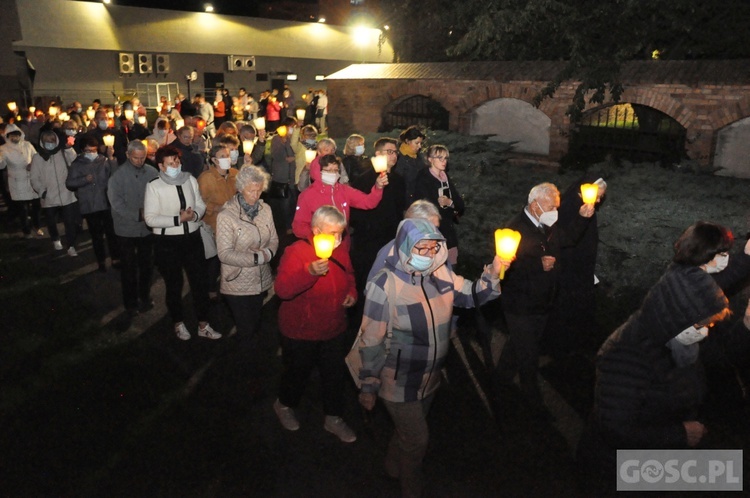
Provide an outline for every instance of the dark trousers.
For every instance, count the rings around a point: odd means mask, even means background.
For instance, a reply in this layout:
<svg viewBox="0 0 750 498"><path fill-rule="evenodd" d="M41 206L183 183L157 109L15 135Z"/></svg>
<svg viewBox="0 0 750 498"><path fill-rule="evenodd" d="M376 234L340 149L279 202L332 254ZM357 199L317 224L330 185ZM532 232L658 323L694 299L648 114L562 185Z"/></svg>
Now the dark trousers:
<svg viewBox="0 0 750 498"><path fill-rule="evenodd" d="M532 404L542 406L542 401L537 379L539 352L539 344L547 322L548 315L516 315L505 312L505 316L510 336L503 349L496 370L497 378L502 383L512 383L514 376L518 373L522 390L527 400Z"/></svg>
<svg viewBox="0 0 750 498"><path fill-rule="evenodd" d="M121 281L124 305L126 309L135 309L138 305L138 299L147 304L150 300L150 293L153 265L154 235L148 235L144 237L118 237L121 262Z"/></svg>
<svg viewBox="0 0 750 498"><path fill-rule="evenodd" d="M257 334L260 329L263 303L266 293L255 295L232 295L222 294L230 309L236 326L236 334L229 338L233 343L231 348L232 356L238 361L238 370L244 375L251 375L255 370L256 358L258 345Z"/></svg>
<svg viewBox="0 0 750 498"><path fill-rule="evenodd" d="M183 276L183 269L187 275L193 299L196 316L199 322L207 322L210 308L208 290L207 266L200 231L197 230L187 235L156 235L155 250L156 263L165 283L166 291L166 305L173 323L179 323L184 321L182 300Z"/></svg>
<svg viewBox="0 0 750 498"><path fill-rule="evenodd" d="M104 240L106 235L107 247L112 261L120 259L120 254L117 238L115 234L110 209L85 214L83 217L86 221L92 240L92 244L95 255L99 264L104 264L106 257L105 244Z"/></svg>
<svg viewBox="0 0 750 498"><path fill-rule="evenodd" d="M12 201L12 205L16 214L19 218L22 230L25 235L30 235L32 227L35 229L40 229L40 218L41 208L39 198L30 200Z"/></svg>
<svg viewBox="0 0 750 498"><path fill-rule="evenodd" d="M335 338L324 341L309 341L297 340L282 336L282 360L284 367L280 382L279 401L284 405L290 407L297 407L305 389L307 381L313 369L317 366L321 381L321 394L323 403L324 413L330 416L341 416L343 412L345 368L344 358L347 352L345 334L341 334Z"/></svg>
<svg viewBox="0 0 750 498"><path fill-rule="evenodd" d="M78 229L80 222L80 214L78 202L76 202L63 206L45 207L44 212L50 237L54 241L60 240L60 236L57 227L58 216L61 216L65 229L66 244L70 247L74 247L76 241Z"/></svg>
<svg viewBox="0 0 750 498"><path fill-rule="evenodd" d="M217 293L219 289L219 278L221 270L221 265L217 255L206 260L208 277L208 289L210 293Z"/></svg>

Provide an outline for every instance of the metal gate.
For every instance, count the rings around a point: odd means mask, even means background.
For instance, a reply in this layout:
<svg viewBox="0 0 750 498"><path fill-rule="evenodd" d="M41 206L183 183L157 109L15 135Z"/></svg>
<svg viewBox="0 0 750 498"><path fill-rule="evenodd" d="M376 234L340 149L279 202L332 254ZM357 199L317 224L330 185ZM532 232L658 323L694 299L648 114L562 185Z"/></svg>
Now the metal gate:
<svg viewBox="0 0 750 498"><path fill-rule="evenodd" d="M386 132L397 128L402 129L412 125L416 125L435 130L448 130L449 120L449 113L440 103L423 95L411 95L402 97L394 101L384 109L381 125L379 129L380 132Z"/></svg>
<svg viewBox="0 0 750 498"><path fill-rule="evenodd" d="M570 154L582 160L593 161L600 161L608 154L634 161L661 161L669 164L677 162L686 157L685 146L686 129L673 118L651 107L635 104L618 104L585 112L572 133L569 148Z"/></svg>

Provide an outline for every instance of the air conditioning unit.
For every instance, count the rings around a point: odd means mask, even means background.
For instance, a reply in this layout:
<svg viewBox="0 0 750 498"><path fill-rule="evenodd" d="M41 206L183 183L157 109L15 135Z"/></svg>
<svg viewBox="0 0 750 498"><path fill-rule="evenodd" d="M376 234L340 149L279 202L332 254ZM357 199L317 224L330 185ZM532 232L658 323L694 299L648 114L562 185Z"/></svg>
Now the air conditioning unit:
<svg viewBox="0 0 750 498"><path fill-rule="evenodd" d="M229 55L228 58L228 67L229 71L255 71L255 56L245 56Z"/></svg>
<svg viewBox="0 0 750 498"><path fill-rule="evenodd" d="M119 72L123 74L131 74L135 72L135 61L133 53L119 53Z"/></svg>
<svg viewBox="0 0 750 498"><path fill-rule="evenodd" d="M164 74L169 73L170 69L170 56L166 54L156 54L156 70L157 74Z"/></svg>
<svg viewBox="0 0 750 498"><path fill-rule="evenodd" d="M140 74L149 74L153 72L153 59L152 54L142 54L144 53L138 55L138 68Z"/></svg>

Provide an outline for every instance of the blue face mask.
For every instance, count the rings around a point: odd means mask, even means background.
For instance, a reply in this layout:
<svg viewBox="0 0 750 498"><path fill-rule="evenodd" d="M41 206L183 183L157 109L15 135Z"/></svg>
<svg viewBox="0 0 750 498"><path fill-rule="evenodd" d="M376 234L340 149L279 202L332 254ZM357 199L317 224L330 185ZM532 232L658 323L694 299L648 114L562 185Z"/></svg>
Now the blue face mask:
<svg viewBox="0 0 750 498"><path fill-rule="evenodd" d="M169 167L166 168L166 173L169 177L174 178L176 178L181 172L181 165L175 168Z"/></svg>
<svg viewBox="0 0 750 498"><path fill-rule="evenodd" d="M100 120L98 124L98 127L102 130L106 130L108 127L108 121L104 120Z"/></svg>
<svg viewBox="0 0 750 498"><path fill-rule="evenodd" d="M355 146L355 155L359 156L364 154L365 148L363 145L357 145L359 146Z"/></svg>
<svg viewBox="0 0 750 498"><path fill-rule="evenodd" d="M425 271L430 268L433 262L433 257L424 256L417 254L411 254L410 264L411 267L420 272Z"/></svg>
<svg viewBox="0 0 750 498"><path fill-rule="evenodd" d="M55 149L57 145L58 144L46 142L45 141L44 146L45 149L50 151Z"/></svg>
<svg viewBox="0 0 750 498"><path fill-rule="evenodd" d="M85 153L85 157L91 161L93 161L98 157L98 153Z"/></svg>

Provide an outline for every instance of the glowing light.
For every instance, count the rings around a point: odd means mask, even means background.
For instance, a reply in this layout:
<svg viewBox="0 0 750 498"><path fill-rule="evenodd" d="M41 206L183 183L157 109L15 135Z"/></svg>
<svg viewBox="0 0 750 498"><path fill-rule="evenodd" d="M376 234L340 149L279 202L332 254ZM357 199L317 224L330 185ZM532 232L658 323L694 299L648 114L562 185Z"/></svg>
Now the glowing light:
<svg viewBox="0 0 750 498"><path fill-rule="evenodd" d="M53 117L57 115L59 111L59 109L58 108L54 106L50 106L48 110L48 114Z"/></svg>
<svg viewBox="0 0 750 498"><path fill-rule="evenodd" d="M317 151L313 150L307 150L306 149L305 154L306 163L309 164L315 159L317 155Z"/></svg>
<svg viewBox="0 0 750 498"><path fill-rule="evenodd" d="M86 111L86 115L89 121L93 120L95 116L95 112L97 112L91 107L89 107Z"/></svg>
<svg viewBox="0 0 750 498"><path fill-rule="evenodd" d="M304 109L298 109L294 112L296 113L296 118L300 121L304 121L306 113L306 110Z"/></svg>
<svg viewBox="0 0 750 498"><path fill-rule="evenodd" d="M657 49L656 49L652 51L651 55L652 59L656 60L659 59L661 54L659 50Z"/></svg>
<svg viewBox="0 0 750 498"><path fill-rule="evenodd" d="M326 18L324 17L320 17L318 20L319 23L324 23L326 22Z"/></svg>
<svg viewBox="0 0 750 498"><path fill-rule="evenodd" d="M70 118L67 112L61 112L58 117L62 121L68 121Z"/></svg>
<svg viewBox="0 0 750 498"><path fill-rule="evenodd" d="M283 126L279 126L276 131L279 136L284 137L286 136L288 131L287 127L282 125Z"/></svg>
<svg viewBox="0 0 750 498"><path fill-rule="evenodd" d="M260 117L253 120L253 123L257 131L258 130L265 130L266 125L265 118L261 117Z"/></svg>
<svg viewBox="0 0 750 498"><path fill-rule="evenodd" d="M496 229L495 234L496 253L502 260L509 261L515 257L521 238L520 232L510 229L504 228L506 229ZM505 268L503 265L500 271L499 277L501 280L504 278Z"/></svg>
<svg viewBox="0 0 750 498"><path fill-rule="evenodd" d="M8 108L11 112L15 112L17 110L17 106L16 102L8 102L7 106Z"/></svg>
<svg viewBox="0 0 750 498"><path fill-rule="evenodd" d="M597 201L599 185L594 183L592 184L582 184L580 188L581 190L582 199L585 204L593 204Z"/></svg>
<svg viewBox="0 0 750 498"><path fill-rule="evenodd" d="M208 3L204 5L204 8L205 12L214 12L214 8L212 4Z"/></svg>
<svg viewBox="0 0 750 498"><path fill-rule="evenodd" d="M111 0L102 0L103 4L108 5L111 3Z"/></svg>
<svg viewBox="0 0 750 498"><path fill-rule="evenodd" d="M185 123L184 119L176 119L175 122L175 129L178 130L184 126L185 124Z"/></svg>
<svg viewBox="0 0 750 498"><path fill-rule="evenodd" d="M109 110L106 115L109 119L113 119L115 116L114 112L113 110Z"/></svg>
<svg viewBox="0 0 750 498"><path fill-rule="evenodd" d="M114 146L114 143L115 139L114 135L104 135L102 138L103 142L105 146L110 147Z"/></svg>
<svg viewBox="0 0 750 498"><path fill-rule="evenodd" d="M378 173L384 173L387 171L388 159L387 155L377 155L370 158L375 171Z"/></svg>
<svg viewBox="0 0 750 498"><path fill-rule="evenodd" d="M243 140L243 142L242 142L244 154L251 154L253 150L255 145L253 140Z"/></svg>
<svg viewBox="0 0 750 498"><path fill-rule="evenodd" d="M138 116L138 123L145 126L147 124L147 120L146 116Z"/></svg>
<svg viewBox="0 0 750 498"><path fill-rule="evenodd" d="M325 79L325 75L316 75L315 78L316 81L324 81Z"/></svg>
<svg viewBox="0 0 750 498"><path fill-rule="evenodd" d="M371 32L372 32L369 28L362 26L358 26L354 28L353 37L356 44L362 46L366 45L370 42L371 38Z"/></svg>
<svg viewBox="0 0 750 498"><path fill-rule="evenodd" d="M334 248L335 240L335 236L330 234L318 234L313 236L313 240L316 256L321 259L329 259L331 256Z"/></svg>
<svg viewBox="0 0 750 498"><path fill-rule="evenodd" d="M386 32L387 31L390 29L389 25L384 25L383 28Z"/></svg>
<svg viewBox="0 0 750 498"><path fill-rule="evenodd" d="M132 121L134 116L134 111L131 109L128 109L124 110L124 116L126 120Z"/></svg>
<svg viewBox="0 0 750 498"><path fill-rule="evenodd" d="M298 75L296 74L288 74L286 78L287 80L291 81L295 81L298 79Z"/></svg>

